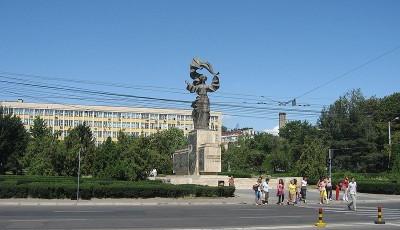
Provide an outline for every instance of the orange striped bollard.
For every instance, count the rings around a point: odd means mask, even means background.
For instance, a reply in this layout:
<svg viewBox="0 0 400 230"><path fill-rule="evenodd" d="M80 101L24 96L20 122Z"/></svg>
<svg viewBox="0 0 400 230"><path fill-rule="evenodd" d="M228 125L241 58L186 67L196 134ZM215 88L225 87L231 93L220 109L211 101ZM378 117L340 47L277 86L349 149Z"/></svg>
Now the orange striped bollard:
<svg viewBox="0 0 400 230"><path fill-rule="evenodd" d="M326 227L326 223L324 222L323 221L323 212L322 208L319 208L319 212L318 221L319 222L315 223L315 227L316 225L319 229L320 228Z"/></svg>
<svg viewBox="0 0 400 230"><path fill-rule="evenodd" d="M375 224L385 224L385 221L382 220L382 208L380 207L378 207L378 216L376 221L375 219Z"/></svg>

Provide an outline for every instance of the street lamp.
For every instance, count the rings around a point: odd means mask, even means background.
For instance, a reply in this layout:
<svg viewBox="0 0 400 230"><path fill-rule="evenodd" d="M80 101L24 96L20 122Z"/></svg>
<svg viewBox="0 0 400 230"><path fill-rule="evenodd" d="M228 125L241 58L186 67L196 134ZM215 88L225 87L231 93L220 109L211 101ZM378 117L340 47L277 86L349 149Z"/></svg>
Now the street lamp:
<svg viewBox="0 0 400 230"><path fill-rule="evenodd" d="M77 203L79 201L79 197L80 181L80 176L81 160L81 152L82 148L80 148L78 154L78 168L77 183L77 191L76 195L77 199Z"/></svg>
<svg viewBox="0 0 400 230"><path fill-rule="evenodd" d="M329 165L329 177L331 181L332 179L332 160L334 152L334 149L329 149L328 155Z"/></svg>
<svg viewBox="0 0 400 230"><path fill-rule="evenodd" d="M391 144L391 122L396 121L394 120L399 120L400 118L400 117L396 117L394 118L388 122L388 134L389 152L388 167L389 168L390 168L391 154L391 148L392 150L391 146L392 142Z"/></svg>

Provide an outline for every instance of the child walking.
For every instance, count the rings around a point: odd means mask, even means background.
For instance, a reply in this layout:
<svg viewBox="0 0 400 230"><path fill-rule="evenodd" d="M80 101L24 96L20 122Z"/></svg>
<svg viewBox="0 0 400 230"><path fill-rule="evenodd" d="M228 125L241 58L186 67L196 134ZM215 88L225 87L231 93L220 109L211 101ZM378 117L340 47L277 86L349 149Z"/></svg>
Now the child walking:
<svg viewBox="0 0 400 230"><path fill-rule="evenodd" d="M288 205L292 204L293 206L295 202L296 190L297 189L295 183L294 185L294 180L290 180L289 187L288 185L289 194L289 198L287 202Z"/></svg>
<svg viewBox="0 0 400 230"><path fill-rule="evenodd" d="M283 179L279 179L279 182L277 186L277 192L278 200L277 204L279 205L283 205L284 199L284 184Z"/></svg>

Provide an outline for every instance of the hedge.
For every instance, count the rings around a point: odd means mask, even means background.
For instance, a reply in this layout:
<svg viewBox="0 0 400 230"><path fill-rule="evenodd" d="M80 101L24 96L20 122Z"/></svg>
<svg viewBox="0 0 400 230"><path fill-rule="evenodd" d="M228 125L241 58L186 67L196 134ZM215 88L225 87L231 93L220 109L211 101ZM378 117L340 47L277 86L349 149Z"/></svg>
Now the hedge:
<svg viewBox="0 0 400 230"><path fill-rule="evenodd" d="M387 182L367 181L355 181L357 182L357 186L358 192L368 193L381 194L387 194L400 195L400 183Z"/></svg>
<svg viewBox="0 0 400 230"><path fill-rule="evenodd" d="M384 181L364 180L356 180L357 186L357 191L362 193L383 194L400 195L400 184L396 181ZM335 189L337 184L333 184L333 189ZM314 183L308 183L312 185L316 184L316 182Z"/></svg>
<svg viewBox="0 0 400 230"><path fill-rule="evenodd" d="M234 187L215 187L196 185L181 185L163 184L159 181L138 181L140 182L92 180L81 180L80 191L80 196L82 199L101 198L142 198L165 197L183 197L187 196L200 197L232 197L235 191ZM19 176L14 178L0 178L0 198L34 198L57 199L76 199L76 182L67 178L61 178L57 181L42 177L21 179ZM37 179L36 181L31 179Z"/></svg>

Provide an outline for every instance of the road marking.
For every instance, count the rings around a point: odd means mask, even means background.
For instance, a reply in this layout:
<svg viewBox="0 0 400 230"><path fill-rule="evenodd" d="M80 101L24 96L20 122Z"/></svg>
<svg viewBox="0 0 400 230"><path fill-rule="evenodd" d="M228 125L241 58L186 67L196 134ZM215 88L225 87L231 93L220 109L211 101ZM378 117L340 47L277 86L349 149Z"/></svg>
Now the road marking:
<svg viewBox="0 0 400 230"><path fill-rule="evenodd" d="M358 206L357 211L349 210L345 210L345 208L337 207L322 207L325 213L329 213L346 214L344 215L349 214L359 216L363 216L376 219L377 217L377 208L373 207L359 207ZM384 220L395 221L396 221L400 220L400 209L388 208L384 208L382 214L384 215L382 216ZM314 208L316 207L308 206L304 206L304 208Z"/></svg>
<svg viewBox="0 0 400 230"><path fill-rule="evenodd" d="M73 211L69 211L57 210L52 212L59 213L103 213L106 211L97 211L83 210Z"/></svg>
<svg viewBox="0 0 400 230"><path fill-rule="evenodd" d="M273 218L304 218L305 216L296 215L280 216L268 216L265 215L261 216L246 216L240 217L238 218L247 219L255 219L260 218L264 219Z"/></svg>
<svg viewBox="0 0 400 230"><path fill-rule="evenodd" d="M277 226L262 226L254 227L250 226L242 227L230 227L200 228L173 228L171 229L181 230L185 229L186 230L200 230L198 229L207 230L214 230L218 229L231 230L269 230L290 229L315 229L315 227L312 223L308 225L297 225ZM340 224L329 224L327 225L331 228L335 228L354 227L356 227L375 226L375 224L373 223L360 223L354 222L356 223ZM396 226L400 226L400 225L396 224L387 224L389 225Z"/></svg>
<svg viewBox="0 0 400 230"><path fill-rule="evenodd" d="M67 218L63 219L14 219L6 220L4 221L11 222L41 222L58 221L86 221L89 219L76 219Z"/></svg>

